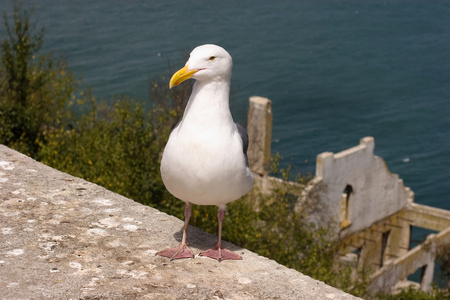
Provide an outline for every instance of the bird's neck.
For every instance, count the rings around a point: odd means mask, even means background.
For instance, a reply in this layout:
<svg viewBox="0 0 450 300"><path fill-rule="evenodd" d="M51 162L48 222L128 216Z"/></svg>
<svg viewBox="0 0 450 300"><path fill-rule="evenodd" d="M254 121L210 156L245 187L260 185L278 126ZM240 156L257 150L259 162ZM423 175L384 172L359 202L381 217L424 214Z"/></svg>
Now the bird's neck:
<svg viewBox="0 0 450 300"><path fill-rule="evenodd" d="M194 84L191 96L185 110L182 122L200 122L206 124L213 124L220 120L224 122L232 123L233 122L229 106L229 95L230 85L229 81L215 81L206 83L198 82L198 81ZM207 120L216 120L214 123Z"/></svg>

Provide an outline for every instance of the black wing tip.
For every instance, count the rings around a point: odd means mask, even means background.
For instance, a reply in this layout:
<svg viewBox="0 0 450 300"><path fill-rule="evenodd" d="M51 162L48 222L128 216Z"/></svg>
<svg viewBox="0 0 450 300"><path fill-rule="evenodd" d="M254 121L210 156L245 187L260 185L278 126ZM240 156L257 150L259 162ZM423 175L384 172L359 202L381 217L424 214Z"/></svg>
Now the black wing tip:
<svg viewBox="0 0 450 300"><path fill-rule="evenodd" d="M248 135L246 130L243 126L238 123L235 123L236 125L237 130L243 142L243 151L246 163L247 168L249 165L247 153L249 142L249 140Z"/></svg>

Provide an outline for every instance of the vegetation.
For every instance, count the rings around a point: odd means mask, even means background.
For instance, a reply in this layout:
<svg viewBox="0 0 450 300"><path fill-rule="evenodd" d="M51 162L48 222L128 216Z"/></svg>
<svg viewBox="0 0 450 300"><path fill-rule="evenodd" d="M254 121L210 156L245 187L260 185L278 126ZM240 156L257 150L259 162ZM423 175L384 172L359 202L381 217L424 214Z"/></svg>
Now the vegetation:
<svg viewBox="0 0 450 300"><path fill-rule="evenodd" d="M434 286L430 292L425 292L414 286L410 286L407 288L402 290L398 293L393 295L385 293L380 293L376 295L376 299L383 300L439 300L450 299L450 291L443 289L439 289Z"/></svg>
<svg viewBox="0 0 450 300"><path fill-rule="evenodd" d="M96 183L144 204L152 206L183 219L184 203L176 199L167 192L160 177L159 164L162 151L172 128L180 118L190 91L189 85L169 91L166 83L152 82L151 99L147 107L126 97L119 98L111 105L98 102L88 90L83 90L64 62L54 60L50 54L39 54L44 35L44 30L37 30L30 22L30 14L22 7L20 2L15 2L12 25L5 19L7 38L1 41L0 92L0 143L25 153L53 167ZM295 213L286 191L280 186L269 195L263 195L256 190L240 200L229 204L224 221L224 239L273 259L289 267L357 295L365 295L367 286L365 280L351 281L350 269L344 266L336 267L335 260L337 253L338 243L327 238L327 230L305 223L302 213ZM194 207L191 224L213 233L217 230L217 207ZM282 158L276 155L272 170L288 179L289 169L279 170L277 162ZM299 182L306 182L306 177L298 177Z"/></svg>
<svg viewBox="0 0 450 300"><path fill-rule="evenodd" d="M68 71L64 63L53 60L50 54L44 55L37 55L43 41L44 30L37 30L30 24L29 13L21 7L21 2L15 4L12 24L8 23L5 14L4 21L7 37L1 41L1 48L2 52L0 78L0 142L30 155L36 156L39 151L39 144L44 138L45 133L52 127L59 127L68 116L66 106L70 104L76 82L72 73Z"/></svg>
<svg viewBox="0 0 450 300"><path fill-rule="evenodd" d="M450 243L448 243L443 245L437 249L437 254L436 259L437 261L440 265L441 274L441 278L444 282L448 282L449 284L449 294L450 292Z"/></svg>

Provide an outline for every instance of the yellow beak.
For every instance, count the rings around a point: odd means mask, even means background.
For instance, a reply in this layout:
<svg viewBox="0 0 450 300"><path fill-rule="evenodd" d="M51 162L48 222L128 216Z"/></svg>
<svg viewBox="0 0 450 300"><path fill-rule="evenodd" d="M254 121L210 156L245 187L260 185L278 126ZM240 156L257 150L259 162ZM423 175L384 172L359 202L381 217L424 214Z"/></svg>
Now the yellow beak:
<svg viewBox="0 0 450 300"><path fill-rule="evenodd" d="M192 78L193 74L194 74L199 70L189 70L188 65L186 65L186 66L176 72L171 78L169 84L169 88L171 88L178 85L184 81L188 79Z"/></svg>

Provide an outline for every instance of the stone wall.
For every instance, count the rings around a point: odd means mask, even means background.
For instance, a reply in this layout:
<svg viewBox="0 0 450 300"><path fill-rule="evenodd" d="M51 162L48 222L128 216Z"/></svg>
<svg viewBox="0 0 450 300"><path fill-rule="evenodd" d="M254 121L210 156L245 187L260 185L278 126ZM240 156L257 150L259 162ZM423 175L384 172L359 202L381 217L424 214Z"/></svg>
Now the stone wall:
<svg viewBox="0 0 450 300"><path fill-rule="evenodd" d="M193 259L172 261L155 255L158 250L177 245L181 239L182 221L152 208L137 203L94 184L48 167L0 144L0 299L254 299L357 299L352 296L266 258L234 245L225 244L232 250L237 252L243 257L243 261L225 261L220 263L211 259L197 257ZM216 244L216 237L192 227L188 241L195 254Z"/></svg>
<svg viewBox="0 0 450 300"><path fill-rule="evenodd" d="M392 174L388 169L383 159L373 154L375 145L373 137L366 137L361 140L359 145L335 154L330 152L326 152L318 155L316 166L316 176L319 180L318 184L323 184L326 188L321 190L320 197L328 212L328 216L338 224L341 236L353 233L367 228L374 223L401 210L413 196L409 188L403 186L403 180L399 178L397 174Z"/></svg>

